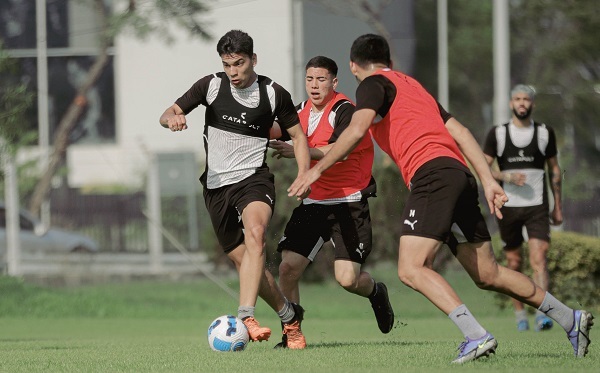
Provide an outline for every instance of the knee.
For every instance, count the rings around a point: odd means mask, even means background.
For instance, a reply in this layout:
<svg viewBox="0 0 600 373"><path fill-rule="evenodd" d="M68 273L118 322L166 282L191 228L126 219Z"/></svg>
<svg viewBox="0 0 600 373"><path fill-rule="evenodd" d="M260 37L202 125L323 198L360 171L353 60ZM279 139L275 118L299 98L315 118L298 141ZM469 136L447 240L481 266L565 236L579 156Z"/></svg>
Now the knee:
<svg viewBox="0 0 600 373"><path fill-rule="evenodd" d="M298 280L302 274L302 270L298 268L292 264L285 261L282 261L279 266L279 277L284 279L291 280Z"/></svg>
<svg viewBox="0 0 600 373"><path fill-rule="evenodd" d="M336 272L335 275L336 280L340 286L341 286L347 291L351 292L355 292L357 288L357 279L354 275L353 273L344 272L342 273Z"/></svg>
<svg viewBox="0 0 600 373"><path fill-rule="evenodd" d="M483 271L481 272L478 277L472 279L477 287L484 290L496 290L496 280L498 276L499 269L497 268L493 270Z"/></svg>
<svg viewBox="0 0 600 373"><path fill-rule="evenodd" d="M401 282L407 286L411 288L415 289L414 281L415 277L415 271L405 266L399 266L398 269L398 277Z"/></svg>
<svg viewBox="0 0 600 373"><path fill-rule="evenodd" d="M521 271L522 264L522 260L521 256L513 253L514 254L508 254L507 252L506 259L506 263L507 267L513 270L517 271Z"/></svg>
<svg viewBox="0 0 600 373"><path fill-rule="evenodd" d="M262 246L263 248L265 244L265 240L266 226L260 224L256 225L255 225L248 229L245 229L245 233L246 241L251 241L258 244Z"/></svg>
<svg viewBox="0 0 600 373"><path fill-rule="evenodd" d="M529 259L530 259L530 264L533 270L536 271L542 271L546 269L547 263L546 251L539 251L537 252L532 252Z"/></svg>

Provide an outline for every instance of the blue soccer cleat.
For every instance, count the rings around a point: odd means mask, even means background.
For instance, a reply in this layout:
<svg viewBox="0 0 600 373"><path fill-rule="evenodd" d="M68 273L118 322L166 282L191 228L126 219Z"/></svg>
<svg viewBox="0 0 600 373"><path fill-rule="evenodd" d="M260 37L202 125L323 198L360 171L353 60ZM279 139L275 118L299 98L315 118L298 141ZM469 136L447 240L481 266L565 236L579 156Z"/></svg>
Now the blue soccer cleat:
<svg viewBox="0 0 600 373"><path fill-rule="evenodd" d="M591 313L584 310L573 310L574 318L574 324L571 330L567 334L568 337L573 347L575 356L578 357L584 357L588 352L588 347L591 342L589 336L589 332L593 324L594 317Z"/></svg>
<svg viewBox="0 0 600 373"><path fill-rule="evenodd" d="M528 331L529 329L529 322L526 320L521 320L517 323L517 327L518 331Z"/></svg>
<svg viewBox="0 0 600 373"><path fill-rule="evenodd" d="M488 356L495 352L498 344L493 335L488 332L482 337L478 339L472 340L468 338L458 347L459 355L452 363L460 364L477 359L483 356Z"/></svg>
<svg viewBox="0 0 600 373"><path fill-rule="evenodd" d="M552 319L546 316L541 315L536 317L536 326L535 330L538 331L544 331L549 330L553 327L553 323Z"/></svg>

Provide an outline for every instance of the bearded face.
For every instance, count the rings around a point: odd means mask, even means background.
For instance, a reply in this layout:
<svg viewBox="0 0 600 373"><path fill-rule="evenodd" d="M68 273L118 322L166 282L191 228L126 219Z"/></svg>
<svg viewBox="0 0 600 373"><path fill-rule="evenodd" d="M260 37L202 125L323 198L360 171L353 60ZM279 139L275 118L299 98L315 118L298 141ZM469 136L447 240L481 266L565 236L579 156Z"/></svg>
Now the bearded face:
<svg viewBox="0 0 600 373"><path fill-rule="evenodd" d="M521 120L528 119L531 115L533 108L533 102L529 95L522 92L518 92L512 96L510 104L512 110L515 117Z"/></svg>

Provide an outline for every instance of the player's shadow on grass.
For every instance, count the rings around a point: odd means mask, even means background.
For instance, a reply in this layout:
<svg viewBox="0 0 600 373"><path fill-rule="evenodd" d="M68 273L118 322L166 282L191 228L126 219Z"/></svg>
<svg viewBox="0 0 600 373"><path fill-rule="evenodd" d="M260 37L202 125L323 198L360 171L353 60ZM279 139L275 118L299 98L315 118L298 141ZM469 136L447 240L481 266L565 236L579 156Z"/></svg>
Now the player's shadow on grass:
<svg viewBox="0 0 600 373"><path fill-rule="evenodd" d="M363 346L390 346L394 347L403 346L412 346L430 344L429 342L417 341L367 341L345 342L337 342L334 341L330 342L326 342L310 343L309 348L334 348L356 346L358 345Z"/></svg>

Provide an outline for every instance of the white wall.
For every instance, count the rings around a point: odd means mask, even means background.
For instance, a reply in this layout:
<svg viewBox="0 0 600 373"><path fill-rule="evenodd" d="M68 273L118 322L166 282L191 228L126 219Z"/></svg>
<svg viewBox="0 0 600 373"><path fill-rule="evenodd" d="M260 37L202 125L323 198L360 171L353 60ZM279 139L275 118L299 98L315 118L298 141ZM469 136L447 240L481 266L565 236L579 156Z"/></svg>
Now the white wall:
<svg viewBox="0 0 600 373"><path fill-rule="evenodd" d="M193 40L184 32L176 28L177 41L167 45L156 37L145 42L137 40L130 36L120 36L115 45L116 145L74 145L69 148L67 156L70 187L105 184L124 184L138 186L142 184L147 164L147 152L195 151L200 161L204 154L202 139L204 110L201 106L188 115L189 130L173 133L161 127L158 120L163 111L202 76L223 70L216 49L216 43L223 34L232 29L241 29L253 36L255 52L258 56L257 73L268 76L292 92L294 88L292 42L292 0L221 1L214 1L213 9L206 18L210 23L207 28L214 38L210 41Z"/></svg>

